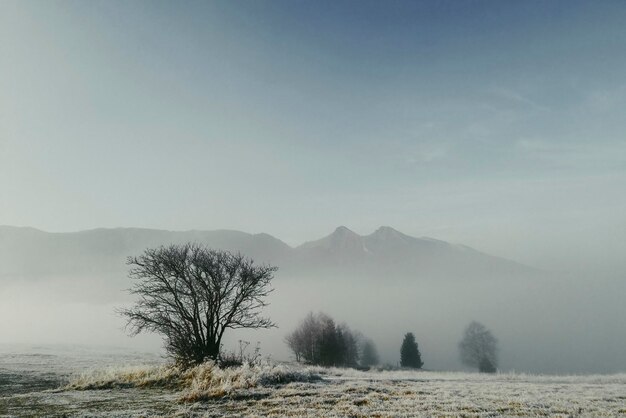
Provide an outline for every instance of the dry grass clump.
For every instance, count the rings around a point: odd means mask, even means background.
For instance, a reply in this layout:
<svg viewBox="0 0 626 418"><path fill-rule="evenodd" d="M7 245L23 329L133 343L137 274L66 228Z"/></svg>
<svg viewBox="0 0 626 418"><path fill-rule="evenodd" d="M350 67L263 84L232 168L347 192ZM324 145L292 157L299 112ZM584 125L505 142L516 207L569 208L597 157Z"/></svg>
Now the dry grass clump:
<svg viewBox="0 0 626 418"><path fill-rule="evenodd" d="M93 370L73 377L65 388L68 390L91 390L125 388L167 388L176 389L181 387L181 368L171 365L132 366L120 368L110 368L98 370Z"/></svg>
<svg viewBox="0 0 626 418"><path fill-rule="evenodd" d="M222 369L212 362L206 362L187 370L184 374L184 390L181 396L181 400L187 402L193 402L226 396L236 390L243 389L247 389L256 386L258 377L257 378L258 371L249 366L247 363L239 367L231 367Z"/></svg>
<svg viewBox="0 0 626 418"><path fill-rule="evenodd" d="M254 388L260 386L273 386L295 382L308 382L322 379L319 376L308 370L294 370L286 366L269 364L251 366L248 362L237 368L220 368L211 362L206 362L185 372L185 385L186 389L181 396L181 400L187 402L194 402L231 395L235 391Z"/></svg>
<svg viewBox="0 0 626 418"><path fill-rule="evenodd" d="M144 366L99 370L75 376L65 388L67 390L87 390L129 388L164 388L180 390L181 394L180 400L184 402L194 402L227 396L237 391L249 389L261 386L273 386L295 382L309 382L322 379L317 374L307 369L296 370L286 366L273 364L253 365L245 363L239 367L220 368L213 362L209 361L189 369L183 369L174 365Z"/></svg>
<svg viewBox="0 0 626 418"><path fill-rule="evenodd" d="M263 386L271 386L290 383L293 382L310 382L319 381L323 379L315 369L307 368L294 369L283 365L273 365L265 368L259 376L258 383Z"/></svg>

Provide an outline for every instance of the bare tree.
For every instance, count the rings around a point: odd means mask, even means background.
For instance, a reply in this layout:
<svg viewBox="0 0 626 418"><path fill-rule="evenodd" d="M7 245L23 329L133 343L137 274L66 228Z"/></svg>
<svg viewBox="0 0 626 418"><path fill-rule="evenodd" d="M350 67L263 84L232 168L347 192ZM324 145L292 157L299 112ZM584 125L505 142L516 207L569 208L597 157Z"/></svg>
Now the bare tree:
<svg viewBox="0 0 626 418"><path fill-rule="evenodd" d="M189 243L145 250L141 256L128 258L127 263L130 267L129 277L136 282L129 292L139 297L133 308L121 310L121 314L128 319L128 325L133 335L146 331L157 332L165 337L165 348L176 360L185 365L198 364L208 359L219 359L222 337L227 329L248 328L268 328L276 326L270 319L261 316L261 309L267 305L264 299L271 292L270 283L276 268L264 265L255 265L253 261L239 254L234 254L224 251L213 250L198 244Z"/></svg>
<svg viewBox="0 0 626 418"><path fill-rule="evenodd" d="M285 341L294 354L298 362L305 362L315 364L319 364L319 348L322 329L321 321L311 311L301 322L299 326L292 332L285 337Z"/></svg>
<svg viewBox="0 0 626 418"><path fill-rule="evenodd" d="M363 343L361 357L361 366L366 367L370 367L379 363L379 357L377 349L375 344L372 340L368 339Z"/></svg>
<svg viewBox="0 0 626 418"><path fill-rule="evenodd" d="M473 320L465 330L463 339L459 344L460 355L463 363L468 366L478 368L480 372L488 373L492 373L496 372L497 366L497 340L489 330L482 324Z"/></svg>

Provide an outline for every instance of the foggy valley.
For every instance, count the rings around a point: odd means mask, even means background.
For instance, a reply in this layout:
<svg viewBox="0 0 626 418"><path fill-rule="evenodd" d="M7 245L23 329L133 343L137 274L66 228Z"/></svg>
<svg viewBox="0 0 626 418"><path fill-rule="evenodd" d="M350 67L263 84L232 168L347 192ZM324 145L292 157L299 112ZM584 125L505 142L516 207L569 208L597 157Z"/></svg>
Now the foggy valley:
<svg viewBox="0 0 626 418"><path fill-rule="evenodd" d="M191 241L244 254L260 263L269 263L278 267L267 312L280 328L260 331L238 331L228 336L226 344L229 349L236 349L238 339L260 343L262 353L278 360L294 360L283 339L308 312L324 312L373 339L379 348L382 362L396 365L399 360L399 343L405 332L415 332L427 370L458 370L463 368L459 360L457 345L466 324L475 319L487 324L498 338L501 349L500 369L532 373L607 373L620 371L625 363L626 329L626 308L621 301L626 285L616 277L591 277L541 270L479 252L468 247L427 238L413 238L389 227L380 227L369 235L361 236L342 226L327 236L293 248L269 234L251 234L235 231L197 231L177 232L131 228L101 229L72 233L49 233L29 228L0 227L0 265L2 281L2 333L9 343L97 344L128 347L155 352L161 350L160 338L148 336L128 338L124 330L124 320L114 310L130 303L126 258L140 253L146 248Z"/></svg>

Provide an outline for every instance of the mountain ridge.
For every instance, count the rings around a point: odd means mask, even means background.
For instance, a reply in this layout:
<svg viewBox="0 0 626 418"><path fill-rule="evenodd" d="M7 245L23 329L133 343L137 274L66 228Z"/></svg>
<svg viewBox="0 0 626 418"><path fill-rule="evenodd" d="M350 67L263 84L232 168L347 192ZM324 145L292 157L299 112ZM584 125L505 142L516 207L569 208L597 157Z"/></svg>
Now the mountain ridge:
<svg viewBox="0 0 626 418"><path fill-rule="evenodd" d="M273 235L265 232L251 233L239 230L226 228L222 229L209 230L199 229L175 230L155 228L133 227L102 227L73 231L48 231L38 228L26 226L0 225L0 234L7 231L25 231L44 234L55 235L83 235L93 233L100 233L117 231L122 232L142 232L176 234L192 234L196 235L224 233L252 237L265 237L279 242L292 249L303 248L336 234L346 231L355 236L360 238L364 238L378 236L384 233L393 233L408 239L420 240L434 242L454 246L464 247L476 251L480 251L465 245L452 243L431 237L425 236L415 237L401 232L389 226L382 226L378 228L371 233L366 235L361 235L342 225L338 227L330 234L321 238L304 242L298 245L290 245Z"/></svg>
<svg viewBox="0 0 626 418"><path fill-rule="evenodd" d="M464 245L454 244L428 237L413 237L388 226L381 226L368 235L361 235L342 225L326 236L293 247L268 233L249 233L231 229L178 231L134 227L100 228L71 232L48 232L36 228L1 225L0 230L0 276L30 276L75 274L118 274L124 271L126 257L141 253L145 248L194 241L216 248L240 252L260 262L275 264L290 274L327 275L366 275L378 272L393 276L416 276L427 277L461 275L475 276L519 270L530 271L534 269L511 260L487 254Z"/></svg>

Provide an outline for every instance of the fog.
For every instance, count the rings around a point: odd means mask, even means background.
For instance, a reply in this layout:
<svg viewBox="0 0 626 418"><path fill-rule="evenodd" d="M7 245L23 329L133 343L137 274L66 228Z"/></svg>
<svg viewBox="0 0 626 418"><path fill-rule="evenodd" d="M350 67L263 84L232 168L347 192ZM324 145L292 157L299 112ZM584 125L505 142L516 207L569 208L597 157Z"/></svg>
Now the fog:
<svg viewBox="0 0 626 418"><path fill-rule="evenodd" d="M285 358L289 354L282 340L286 332L296 327L307 311L324 311L340 322L344 322L375 340L383 362L398 365L401 340L406 332L413 332L418 342L425 368L435 370L462 370L457 347L464 328L473 318L484 323L499 340L500 354L500 369L537 373L611 373L624 370L626 335L626 326L623 321L626 311L622 300L626 287L621 280L597 280L592 284L584 280L560 279L552 282L518 283L495 283L491 280L469 283L387 283L383 285L372 283L340 283L336 280L319 282L279 283L269 311L281 326L280 330L250 334L241 338L261 342L262 347L271 351L274 357Z"/></svg>
<svg viewBox="0 0 626 418"><path fill-rule="evenodd" d="M245 249L260 261L270 261L279 267L265 313L277 323L278 328L267 330L240 330L227 332L224 343L226 350L236 350L239 339L260 344L262 354L278 360L294 360L284 341L285 335L296 327L308 312L324 312L375 341L383 363L397 365L402 337L407 331L415 334L427 370L461 370L457 346L464 328L472 320L478 320L487 326L499 340L500 369L537 373L612 373L624 370L626 338L626 307L622 302L626 284L618 277L597 275L593 277L538 270L439 241L408 237L390 228L381 228L368 236L361 236L341 226L329 236L296 248L276 244L282 255L268 249L271 237L222 231L192 234L217 247ZM12 248L11 258L3 258L4 271L0 288L0 334L4 343L53 344L73 344L126 347L143 351L162 352L161 338L156 335L127 336L125 322L115 311L133 303L127 291L132 282L126 276L125 255L135 255L149 243L186 241L190 233L142 230L99 230L76 234L48 234L40 231L3 228L4 244ZM40 261L39 266L30 264L27 275L20 277L15 273L23 258ZM47 269L56 271L55 275L41 274ZM365 243L372 249L356 251Z"/></svg>

